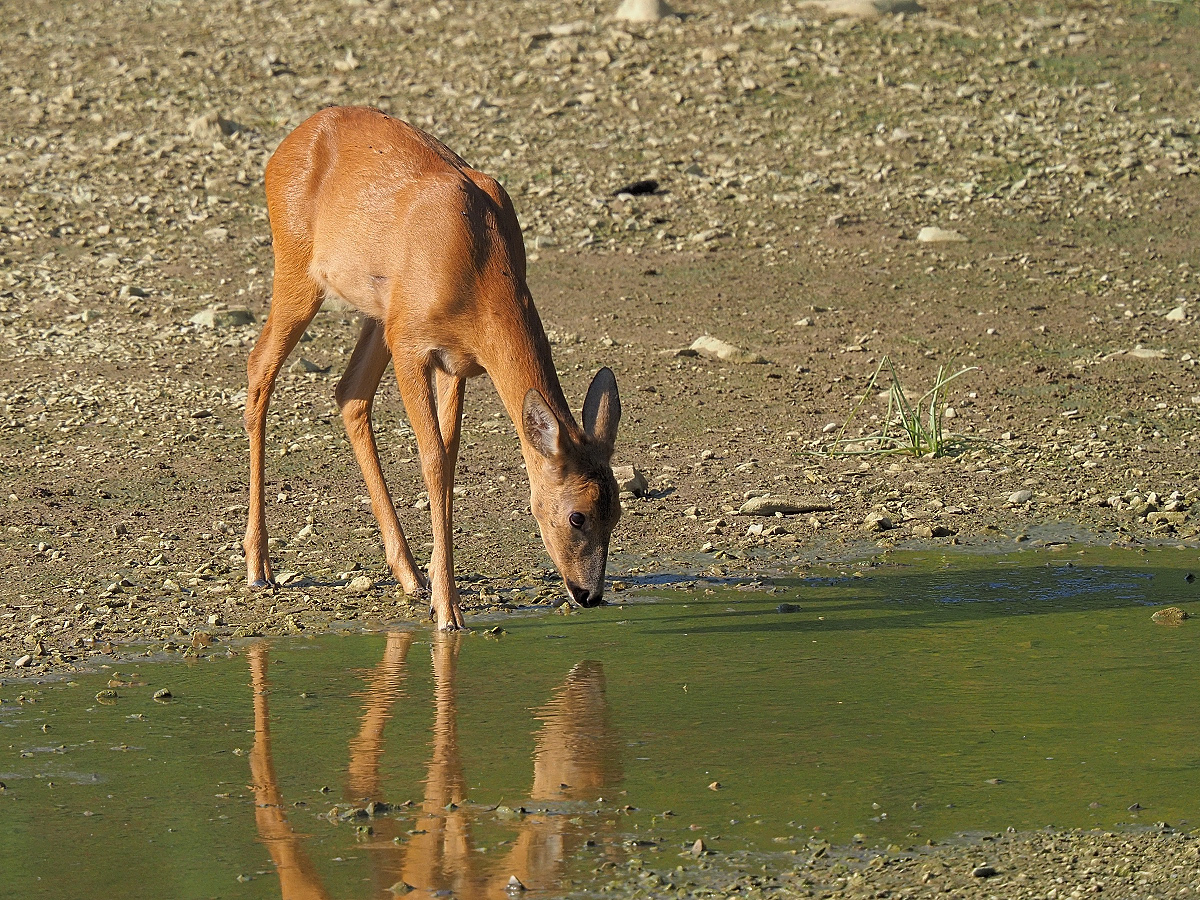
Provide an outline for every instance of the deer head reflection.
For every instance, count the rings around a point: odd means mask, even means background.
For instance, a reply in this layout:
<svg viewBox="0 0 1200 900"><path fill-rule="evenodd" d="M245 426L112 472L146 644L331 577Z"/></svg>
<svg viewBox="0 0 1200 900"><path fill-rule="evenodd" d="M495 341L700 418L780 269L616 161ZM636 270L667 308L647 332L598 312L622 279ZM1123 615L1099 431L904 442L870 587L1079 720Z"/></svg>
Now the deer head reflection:
<svg viewBox="0 0 1200 900"><path fill-rule="evenodd" d="M599 663L584 661L572 668L546 705L534 712L543 724L536 734L529 807L549 806L508 820L518 835L502 847L503 855L486 857L476 851L471 829L475 820L493 813L461 806L468 792L458 740L456 674L463 637L460 633L436 633L431 646L434 681L433 751L426 773L424 797L415 826L406 834L413 813L377 817L369 844L374 897L394 897L388 890L400 881L415 891L414 897L448 891L465 898L510 898L506 890L512 876L530 889L554 889L560 881L567 856L584 841L598 836L599 820L590 826L554 807L572 801L595 801L620 780L616 737L608 719L603 670ZM272 759L268 708L267 643L252 646L249 657L254 692L256 741L251 756L258 831L278 870L284 900L328 897L303 846L304 837L293 830L285 814ZM402 695L409 651L416 637L410 633L389 633L382 660L367 676L359 731L350 741L346 795L355 803L384 798L388 787L381 784L380 763L385 751L384 729Z"/></svg>

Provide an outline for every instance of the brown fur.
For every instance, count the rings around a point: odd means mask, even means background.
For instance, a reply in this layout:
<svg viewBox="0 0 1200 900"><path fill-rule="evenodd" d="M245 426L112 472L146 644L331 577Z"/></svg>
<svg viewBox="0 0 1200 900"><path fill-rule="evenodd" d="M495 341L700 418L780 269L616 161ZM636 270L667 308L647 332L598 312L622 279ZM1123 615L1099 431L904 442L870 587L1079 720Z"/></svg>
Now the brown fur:
<svg viewBox="0 0 1200 900"><path fill-rule="evenodd" d="M266 187L276 261L273 297L267 321L249 358L246 421L251 453L250 504L245 542L248 584L271 583L264 504L266 409L277 374L325 298L341 299L363 313L365 325L335 394L381 530L389 567L408 594L432 590L432 607L439 629L462 627L463 620L453 574L452 505L465 379L488 372L517 428L531 483L531 502L545 544L572 597L586 606L600 602L609 538L621 511L609 462L620 416L620 402L612 371L602 368L588 390L581 429L572 416L557 378L545 333L527 288L523 240L510 199L497 182L474 169L434 138L375 109L346 107L323 110L300 125L280 145L267 165ZM430 500L434 543L427 580L416 567L382 475L371 423L372 400L389 361L393 363L402 397L415 434ZM586 517L583 529L568 523L572 511Z"/></svg>

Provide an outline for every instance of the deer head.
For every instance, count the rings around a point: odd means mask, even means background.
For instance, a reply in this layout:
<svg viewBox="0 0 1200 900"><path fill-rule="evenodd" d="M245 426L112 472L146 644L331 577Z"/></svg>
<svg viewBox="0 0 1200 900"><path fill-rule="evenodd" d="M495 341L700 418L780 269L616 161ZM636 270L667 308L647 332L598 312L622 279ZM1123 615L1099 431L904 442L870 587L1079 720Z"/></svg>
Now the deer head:
<svg viewBox="0 0 1200 900"><path fill-rule="evenodd" d="M534 451L526 455L531 485L531 507L539 526L542 540L564 582L570 598L585 608L599 605L603 599L604 580L610 537L621 513L618 487L610 465L621 409L614 373L607 366L599 371L590 385L582 410L583 432L560 421L537 390L530 389L525 396L522 420L523 441Z"/></svg>

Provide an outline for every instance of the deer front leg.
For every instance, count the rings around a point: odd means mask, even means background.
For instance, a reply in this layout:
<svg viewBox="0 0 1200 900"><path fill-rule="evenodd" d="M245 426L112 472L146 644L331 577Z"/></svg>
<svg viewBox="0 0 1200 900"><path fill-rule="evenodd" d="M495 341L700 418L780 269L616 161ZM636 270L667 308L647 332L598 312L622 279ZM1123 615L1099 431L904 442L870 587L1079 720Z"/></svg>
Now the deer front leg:
<svg viewBox="0 0 1200 900"><path fill-rule="evenodd" d="M244 545L247 567L247 584L252 587L267 587L273 583L265 518L265 434L267 409L277 376L285 360L297 343L320 305L319 289L306 275L306 263L281 256L281 248L277 247L273 297L267 320L249 356L247 365L248 387L244 420L250 446L250 485L248 517Z"/></svg>
<svg viewBox="0 0 1200 900"><path fill-rule="evenodd" d="M428 582L418 569L400 524L381 469L371 418L373 400L391 355L384 339L382 326L376 320L366 319L346 370L335 391L335 396L342 415L347 434L366 484L373 511L379 525L389 568L409 597L422 598L427 595Z"/></svg>
<svg viewBox="0 0 1200 900"><path fill-rule="evenodd" d="M406 360L393 349L394 363L401 395L416 438L425 482L429 494L433 547L429 568L432 596L431 611L439 630L454 630L465 626L453 573L453 537L452 514L453 464L442 436L432 382L433 371L419 362Z"/></svg>

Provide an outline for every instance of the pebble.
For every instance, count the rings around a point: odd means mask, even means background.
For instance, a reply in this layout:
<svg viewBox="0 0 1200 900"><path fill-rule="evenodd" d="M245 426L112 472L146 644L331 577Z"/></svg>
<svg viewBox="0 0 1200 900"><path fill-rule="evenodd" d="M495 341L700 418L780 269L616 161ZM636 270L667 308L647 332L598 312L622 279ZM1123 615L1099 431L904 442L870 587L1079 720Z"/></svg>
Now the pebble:
<svg viewBox="0 0 1200 900"><path fill-rule="evenodd" d="M30 654L25 654L15 660L14 665L15 667L20 668L28 667L33 663L33 658Z"/></svg>
<svg viewBox="0 0 1200 900"><path fill-rule="evenodd" d="M917 241L921 242L934 243L965 242L969 239L966 236L956 231L943 229L936 227L928 226L922 228L917 235Z"/></svg>
<svg viewBox="0 0 1200 900"><path fill-rule="evenodd" d="M885 15L910 14L922 12L925 8L913 0L809 0L801 6L818 6L826 15L851 18L873 18Z"/></svg>
<svg viewBox="0 0 1200 900"><path fill-rule="evenodd" d="M1173 625L1179 625L1191 616L1187 612L1177 607L1166 607L1153 613L1151 617L1153 621L1160 624Z"/></svg>
<svg viewBox="0 0 1200 900"><path fill-rule="evenodd" d="M782 498L764 496L753 497L746 501L738 511L739 515L767 516L782 515L792 515L804 513L831 511L833 505L827 501L814 498Z"/></svg>
<svg viewBox="0 0 1200 900"><path fill-rule="evenodd" d="M363 575L359 575L350 580L345 589L347 593L356 594L364 594L371 590L374 586L374 582L369 576Z"/></svg>
<svg viewBox="0 0 1200 900"><path fill-rule="evenodd" d="M243 126L231 120L225 118L215 111L211 111L191 120L188 125L188 134L198 141L209 142L217 140L224 136L228 136L243 130Z"/></svg>
<svg viewBox="0 0 1200 900"><path fill-rule="evenodd" d="M644 496L649 488L648 482L643 472L631 465L613 467L613 473L621 493L627 493L639 497Z"/></svg>
<svg viewBox="0 0 1200 900"><path fill-rule="evenodd" d="M979 878L989 878L998 874L998 871L995 867L987 865L976 866L972 871L972 876Z"/></svg>
<svg viewBox="0 0 1200 900"><path fill-rule="evenodd" d="M322 366L303 357L299 357L289 368L289 372L304 374L319 374L329 372L330 366Z"/></svg>
<svg viewBox="0 0 1200 900"><path fill-rule="evenodd" d="M1019 505L1024 504L1032 500L1033 496L1032 490L1027 489L1023 489L1014 492L1009 495L1006 502L1011 505Z"/></svg>
<svg viewBox="0 0 1200 900"><path fill-rule="evenodd" d="M923 538L948 537L954 534L953 530L943 525L932 525L924 524L913 527L913 533L914 537Z"/></svg>
<svg viewBox="0 0 1200 900"><path fill-rule="evenodd" d="M639 23L647 23L656 22L669 17L673 17L679 15L663 0L623 0L613 16L618 20Z"/></svg>
<svg viewBox="0 0 1200 900"><path fill-rule="evenodd" d="M759 354L743 349L707 334L696 339L689 349L702 357L719 361L741 364L763 364L768 361Z"/></svg>
<svg viewBox="0 0 1200 900"><path fill-rule="evenodd" d="M867 514L864 520L863 525L864 530L871 532L880 532L890 530L895 527L892 520L885 512L874 510Z"/></svg>
<svg viewBox="0 0 1200 900"><path fill-rule="evenodd" d="M255 320L254 314L247 309L222 309L210 307L197 313L190 318L189 322L203 328L220 329L239 327L254 324Z"/></svg>

